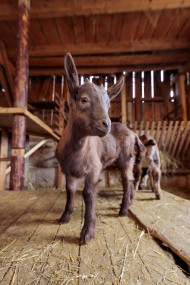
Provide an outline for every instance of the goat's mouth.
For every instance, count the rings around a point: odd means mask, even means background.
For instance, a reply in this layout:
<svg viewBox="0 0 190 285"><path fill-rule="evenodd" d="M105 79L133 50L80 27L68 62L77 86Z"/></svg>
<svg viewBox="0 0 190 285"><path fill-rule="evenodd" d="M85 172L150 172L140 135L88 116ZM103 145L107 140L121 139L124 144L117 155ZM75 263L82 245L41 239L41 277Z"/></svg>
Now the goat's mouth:
<svg viewBox="0 0 190 285"><path fill-rule="evenodd" d="M108 134L109 133L109 129L101 128L96 127L95 129L96 131L96 135L100 137L102 137Z"/></svg>

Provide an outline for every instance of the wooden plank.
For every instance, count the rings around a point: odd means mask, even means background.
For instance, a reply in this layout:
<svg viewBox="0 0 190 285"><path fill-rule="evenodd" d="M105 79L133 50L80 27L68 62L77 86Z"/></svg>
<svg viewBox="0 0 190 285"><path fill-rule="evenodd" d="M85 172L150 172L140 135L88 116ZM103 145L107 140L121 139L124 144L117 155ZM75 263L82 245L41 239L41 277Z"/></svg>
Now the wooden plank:
<svg viewBox="0 0 190 285"><path fill-rule="evenodd" d="M140 22L141 12L135 12L134 14L128 13L124 14L123 26L122 27L120 41L133 42L135 40L135 36L138 26L139 20Z"/></svg>
<svg viewBox="0 0 190 285"><path fill-rule="evenodd" d="M44 131L40 133L43 134L50 134L54 139L59 140L59 138L58 136L54 134L53 130L46 124L37 117L24 108L19 108L21 107L15 108L17 107L13 108L0 108L0 115L2 119L4 115L5 117L10 114L11 115L18 114L26 116L29 119L28 126L30 122L34 123L36 126L37 128L39 125L39 133L41 129L42 130ZM7 122L10 123L10 122L11 121ZM35 131L35 126L34 129Z"/></svg>
<svg viewBox="0 0 190 285"><path fill-rule="evenodd" d="M33 43L34 41L35 46L41 45L45 46L43 45L48 45L48 42L43 30L43 29L40 23L39 19L31 19L30 26L30 32L32 39Z"/></svg>
<svg viewBox="0 0 190 285"><path fill-rule="evenodd" d="M164 144L164 142L165 130L167 125L167 121L163 121L165 122L163 123L161 132L160 137L158 143L158 147L159 149L163 148Z"/></svg>
<svg viewBox="0 0 190 285"><path fill-rule="evenodd" d="M136 120L134 124L133 130L136 134L137 131L137 127L138 123Z"/></svg>
<svg viewBox="0 0 190 285"><path fill-rule="evenodd" d="M161 15L157 24L157 26L152 37L155 38L159 39L161 38L165 38L170 28L173 23L173 21L175 18L178 12L177 10L166 10L162 11Z"/></svg>
<svg viewBox="0 0 190 285"><path fill-rule="evenodd" d="M186 141L182 154L182 158L185 158L187 152L190 146L190 132L186 140Z"/></svg>
<svg viewBox="0 0 190 285"><path fill-rule="evenodd" d="M121 92L121 110L122 120L122 124L126 125L127 121L127 113L126 98L126 85L124 80L124 84Z"/></svg>
<svg viewBox="0 0 190 285"><path fill-rule="evenodd" d="M183 260L190 266L190 257L189 230L189 226L184 226L184 224L189 225L189 219L187 211L185 210L189 208L189 201L182 198L176 196L164 191L162 200L158 202L154 200L150 203L151 202L146 199L152 197L153 193L146 193L139 190L136 197L142 202L138 203L136 199L132 207L131 206L131 211L134 216L145 228L152 236L158 238L163 242ZM175 211L171 212L173 208ZM144 210L146 207L146 213Z"/></svg>
<svg viewBox="0 0 190 285"><path fill-rule="evenodd" d="M150 41L152 37L154 32L157 27L160 16L162 12L163 11L157 10L155 11L145 11L144 14L145 12L149 20L149 23L147 28L143 36L143 39L150 39Z"/></svg>
<svg viewBox="0 0 190 285"><path fill-rule="evenodd" d="M144 100L145 112L144 117L145 121L152 121L153 119L153 103L151 101L154 98L151 98L151 74L149 70L148 72L144 72ZM149 99L150 101L151 102L147 102Z"/></svg>
<svg viewBox="0 0 190 285"><path fill-rule="evenodd" d="M183 113L182 115L183 121L187 122L187 109L186 98L185 83L185 76L184 74L180 74L179 77L180 93L181 102Z"/></svg>
<svg viewBox="0 0 190 285"><path fill-rule="evenodd" d="M85 25L86 41L88 43L94 43L96 39L96 17L94 14L93 16L89 16L85 17Z"/></svg>
<svg viewBox="0 0 190 285"><path fill-rule="evenodd" d="M115 53L122 52L120 53L133 52L144 51L144 50L148 51L169 50L173 50L188 49L189 45L189 40L183 39L172 41L172 42L166 39L162 40L148 40L144 39L140 40L135 40L130 43L124 40L117 42L113 42L110 44L105 46L105 44L97 42L95 46L94 43L84 43L75 45L74 43L70 43L67 39L63 41L64 45L57 45L51 46L46 43L42 43L30 49L30 57L39 56L63 56L69 50L72 55L89 54L102 54L102 51L109 53ZM9 58L15 58L16 54L15 49L9 48L7 51ZM71 35L70 42L73 38L73 35ZM35 28L38 32L39 27ZM69 26L71 30L72 27ZM68 34L66 32L65 36ZM58 19L55 21L58 22ZM39 39L37 42L41 40Z"/></svg>
<svg viewBox="0 0 190 285"><path fill-rule="evenodd" d="M158 121L156 130L154 138L157 143L158 141L160 132L161 122L162 121Z"/></svg>
<svg viewBox="0 0 190 285"><path fill-rule="evenodd" d="M155 125L155 121L152 121L151 126L150 135L154 137L154 133Z"/></svg>
<svg viewBox="0 0 190 285"><path fill-rule="evenodd" d="M118 14L113 14L112 17L111 22L111 26L110 37L109 41L112 42L120 41L121 34L123 23L123 21L124 15Z"/></svg>
<svg viewBox="0 0 190 285"><path fill-rule="evenodd" d="M179 0L173 1L167 0L163 1L144 2L140 2L137 0L132 1L118 0L117 4L112 1L107 0L102 2L101 0L94 1L92 0L84 1L80 3L74 1L63 3L58 0L53 1L53 2L45 0L43 1L35 1L32 6L31 11L31 18L46 18L68 16L83 15L87 16L87 15L110 14L116 13L133 12L137 11L158 10L182 8L186 8L190 7L189 1L185 0L182 2ZM0 4L0 16L2 20L11 19L15 19L17 15L15 3Z"/></svg>
<svg viewBox="0 0 190 285"><path fill-rule="evenodd" d="M108 42L109 40L110 33L111 21L111 16L109 15L98 15L96 19L96 41L100 43L104 42Z"/></svg>
<svg viewBox="0 0 190 285"><path fill-rule="evenodd" d="M182 31L182 29L184 26L184 25L189 17L189 9L179 9L177 12L176 18L175 19L170 27L170 28L167 34L167 38L169 39L173 39L177 37L180 31Z"/></svg>
<svg viewBox="0 0 190 285"><path fill-rule="evenodd" d="M84 17L82 16L78 16L80 17L73 17L73 25L75 38L75 42L76 44L81 43L82 43L86 42L85 29L85 24Z"/></svg>
<svg viewBox="0 0 190 285"><path fill-rule="evenodd" d="M144 134L143 130L144 122L142 120L140 123L139 132L139 136L143 135L142 134L142 131Z"/></svg>
<svg viewBox="0 0 190 285"><path fill-rule="evenodd" d="M6 75L9 83L11 94L10 93L11 99L10 97L11 104L13 103L14 89L15 85L12 72L11 67L10 60L9 62L8 56L3 43L1 41L0 43L1 55L2 55L4 70L5 68Z"/></svg>
<svg viewBox="0 0 190 285"><path fill-rule="evenodd" d="M142 117L142 104L140 100L142 98L141 81L141 72L137 72L139 73L135 73L135 90L136 92L135 97L136 101L135 106L135 120L137 121L141 121Z"/></svg>
<svg viewBox="0 0 190 285"><path fill-rule="evenodd" d="M51 18L53 19L40 19L40 26L41 26L44 33L45 33L45 37L50 45L59 45L61 43L58 31L56 26L55 19Z"/></svg>
<svg viewBox="0 0 190 285"><path fill-rule="evenodd" d="M180 153L182 149L182 147L184 147L186 139L187 139L188 135L190 132L190 122L187 122L184 127L183 134L182 132L182 137L179 139L182 141L180 141L178 149L176 154L176 158L179 158L180 157Z"/></svg>
<svg viewBox="0 0 190 285"><path fill-rule="evenodd" d="M121 197L122 190L108 191L101 192L101 196L104 200L103 204L109 206L106 212L102 207L100 219L104 224L101 229L105 239L112 264L113 270L116 276L116 284L119 280L119 284L136 284L136 280L140 279L143 284L157 284L161 278L165 275L166 263L168 266L168 271L173 271L173 266L172 257L171 259L167 257L168 252L162 251L160 247L151 237L146 235L142 228L135 228L135 223L128 217L117 217L119 209L119 204ZM182 282L186 283L186 278L179 270L174 278L170 276L166 283L174 281L181 283ZM138 206L143 200L143 194L141 199L134 201ZM114 224L110 226L110 222L112 221L112 217L116 217ZM146 205L143 209L150 206L150 201L146 201L145 200ZM148 200L151 194L146 195L147 200ZM149 215L150 219L155 217L153 215ZM124 257L121 260L120 254ZM143 213L141 213L142 217L143 219ZM114 229L114 235L112 232ZM131 206L132 211L133 206ZM163 258L158 258L159 256ZM140 207L142 209L141 204ZM183 282L181 278L183 278Z"/></svg>
<svg viewBox="0 0 190 285"><path fill-rule="evenodd" d="M183 133L184 125L184 121L182 121L178 130L177 136L175 141L174 145L171 155L173 158L175 155L176 150L181 136L182 131Z"/></svg>
<svg viewBox="0 0 190 285"><path fill-rule="evenodd" d="M73 26L73 23L71 17L60 17L55 19L58 30L60 37L61 41L64 47L67 44L74 44L75 42ZM69 48L68 51L70 51L71 52ZM65 52L63 54L67 52L65 50ZM58 45L59 47L61 46L59 45Z"/></svg>
<svg viewBox="0 0 190 285"><path fill-rule="evenodd" d="M173 121L170 121L169 124L166 137L164 144L163 151L164 152L167 150L169 139L170 138L172 134L171 135L173 125Z"/></svg>
<svg viewBox="0 0 190 285"><path fill-rule="evenodd" d="M144 133L147 134L148 134L149 127L150 123L151 122L147 121L146 120L145 129Z"/></svg>
<svg viewBox="0 0 190 285"><path fill-rule="evenodd" d="M6 158L8 154L8 133L6 131L2 130L1 132L0 149L0 158ZM0 191L5 190L6 171L7 162L5 161L0 161Z"/></svg>
<svg viewBox="0 0 190 285"><path fill-rule="evenodd" d="M138 22L138 27L135 34L135 38L136 40L141 39L142 39L144 35L148 25L149 19L148 21L147 13L142 13L140 19L139 24Z"/></svg>
<svg viewBox="0 0 190 285"><path fill-rule="evenodd" d="M170 154L172 150L173 144L176 136L176 132L179 124L179 121L176 121L174 127L171 137L168 148L168 153Z"/></svg>

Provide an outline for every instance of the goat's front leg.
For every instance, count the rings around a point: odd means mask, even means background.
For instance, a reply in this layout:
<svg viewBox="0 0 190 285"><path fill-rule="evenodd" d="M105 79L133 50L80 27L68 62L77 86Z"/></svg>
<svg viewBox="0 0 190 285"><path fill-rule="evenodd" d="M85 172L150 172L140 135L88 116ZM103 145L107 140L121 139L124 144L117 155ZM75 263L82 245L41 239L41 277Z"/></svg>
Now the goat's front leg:
<svg viewBox="0 0 190 285"><path fill-rule="evenodd" d="M68 223L70 219L70 215L72 214L74 207L74 198L77 186L77 182L76 178L66 176L66 187L67 199L66 203L65 210L60 219L60 223Z"/></svg>
<svg viewBox="0 0 190 285"><path fill-rule="evenodd" d="M123 197L121 206L120 210L119 215L122 216L128 215L128 209L132 202L134 195L135 191L134 190L134 183L133 172L133 168L134 162L132 158L130 162L129 160L128 166L125 169L121 171L122 180L123 188Z"/></svg>
<svg viewBox="0 0 190 285"><path fill-rule="evenodd" d="M83 196L85 204L85 209L84 224L81 233L81 241L86 243L87 242L94 237L94 232L96 221L95 211L96 191L96 185L98 181L99 180L95 180L94 182L94 177L91 176L93 175L88 175L86 178L85 182L85 186L83 190Z"/></svg>

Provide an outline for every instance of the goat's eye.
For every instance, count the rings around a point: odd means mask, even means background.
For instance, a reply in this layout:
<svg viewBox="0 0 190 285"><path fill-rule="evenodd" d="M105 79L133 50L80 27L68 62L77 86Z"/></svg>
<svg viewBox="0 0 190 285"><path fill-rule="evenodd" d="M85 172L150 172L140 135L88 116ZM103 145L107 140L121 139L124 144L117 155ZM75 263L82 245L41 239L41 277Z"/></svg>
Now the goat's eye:
<svg viewBox="0 0 190 285"><path fill-rule="evenodd" d="M82 104L86 104L88 102L88 98L84 97L82 99L81 97L81 102Z"/></svg>

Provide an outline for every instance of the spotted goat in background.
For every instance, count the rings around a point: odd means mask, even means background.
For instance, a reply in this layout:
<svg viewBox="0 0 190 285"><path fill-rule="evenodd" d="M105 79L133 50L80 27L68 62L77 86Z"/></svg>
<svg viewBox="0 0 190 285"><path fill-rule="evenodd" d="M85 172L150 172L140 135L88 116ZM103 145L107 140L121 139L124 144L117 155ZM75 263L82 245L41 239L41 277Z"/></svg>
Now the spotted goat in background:
<svg viewBox="0 0 190 285"><path fill-rule="evenodd" d="M161 175L161 169L159 151L156 141L151 136L143 134L140 138L140 139L145 146L145 150L142 152L137 153L135 167L134 166L135 184L135 190L142 190L146 188L147 184L148 178L150 179L150 186L153 192L155 193L156 199L161 199L161 189L160 185Z"/></svg>

